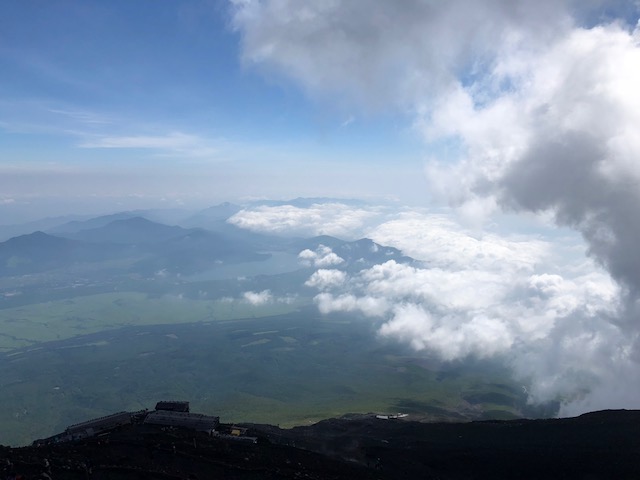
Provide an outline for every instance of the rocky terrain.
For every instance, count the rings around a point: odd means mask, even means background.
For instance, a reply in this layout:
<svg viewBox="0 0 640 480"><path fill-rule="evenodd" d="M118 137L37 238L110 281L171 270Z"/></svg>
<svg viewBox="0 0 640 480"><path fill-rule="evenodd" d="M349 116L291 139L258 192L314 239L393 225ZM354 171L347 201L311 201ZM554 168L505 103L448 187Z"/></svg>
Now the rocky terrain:
<svg viewBox="0 0 640 480"><path fill-rule="evenodd" d="M246 424L246 435L257 438L256 444L250 439L212 436L201 432L142 424L128 425L99 436L71 442L19 448L0 447L0 478L103 479L171 479L175 478L284 479L387 479L406 478L439 479L519 478L526 479L574 478L581 479L640 479L640 411L619 411L596 412L569 419L492 421L461 423L422 423L405 420L381 420L369 415L360 415L323 421L311 426L282 429L273 426Z"/></svg>

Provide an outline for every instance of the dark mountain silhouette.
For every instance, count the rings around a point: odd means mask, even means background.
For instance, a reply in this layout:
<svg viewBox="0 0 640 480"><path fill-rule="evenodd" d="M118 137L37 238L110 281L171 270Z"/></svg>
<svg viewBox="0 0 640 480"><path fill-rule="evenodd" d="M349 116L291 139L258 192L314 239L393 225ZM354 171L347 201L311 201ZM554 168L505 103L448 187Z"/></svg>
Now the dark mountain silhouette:
<svg viewBox="0 0 640 480"><path fill-rule="evenodd" d="M211 232L201 229L188 229L156 223L140 217L112 221L101 227L66 234L70 239L38 232L10 239L0 245L0 275L19 275L65 268L81 263L88 264L113 260L127 260L127 262L109 265L109 275L133 273L145 275L153 275L159 272L178 274L191 274L211 269L223 264L264 260L269 254L259 253L258 243L251 233L230 236L219 232Z"/></svg>
<svg viewBox="0 0 640 480"><path fill-rule="evenodd" d="M214 435L177 426L169 428L147 424L138 413L134 422L88 438L21 448L0 447L0 474L10 479L22 474L27 478L159 479L176 478L275 479L454 479L625 479L640 478L640 465L637 454L640 447L640 411L598 411L575 418L548 420L523 420L458 423L422 423L400 420L381 420L372 415L354 415L348 418L325 420L314 425L284 430L274 426L245 424L241 427L221 424Z"/></svg>
<svg viewBox="0 0 640 480"><path fill-rule="evenodd" d="M378 478L467 479L539 479L574 478L585 479L640 478L640 464L635 453L640 446L637 430L640 425L640 410L610 410L590 413L573 418L532 420L480 421L461 423L423 423L399 420L379 420L370 416L356 415L349 418L325 420L309 427L299 427L286 431L271 427L261 427L260 431L273 441L290 444L308 450L374 467Z"/></svg>

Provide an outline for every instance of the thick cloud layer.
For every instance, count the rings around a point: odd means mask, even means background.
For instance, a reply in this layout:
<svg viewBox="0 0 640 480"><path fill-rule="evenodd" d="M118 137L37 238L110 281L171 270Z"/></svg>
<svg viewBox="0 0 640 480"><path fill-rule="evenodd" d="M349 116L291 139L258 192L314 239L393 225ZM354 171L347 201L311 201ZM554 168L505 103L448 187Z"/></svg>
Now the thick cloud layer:
<svg viewBox="0 0 640 480"><path fill-rule="evenodd" d="M413 124L433 150L426 169L431 192L472 216L489 215L498 209L552 215L559 225L575 228L587 242L589 256L609 272L621 290L601 278L527 267L543 254L544 245L528 244L524 250L485 237L477 242L463 236L450 238L457 247L449 252L441 237L453 229L433 226L424 233L425 255L435 268L405 272L402 266L386 264L353 280L353 292L337 294L325 291L317 297L320 308L362 309L365 304L371 313L386 308L382 333L404 339L415 347L435 351L444 358L511 353L515 373L536 379L534 396L574 395L568 411L605 406L638 406L639 391L627 380L640 374L640 223L637 219L640 208L640 32L635 26L638 14L630 2L599 1L457 0L442 2L415 0L401 2L338 0L311 5L291 0L234 0L234 24L243 36L243 60L294 79L312 94L337 95L336 102L351 99L365 108L399 108L413 116ZM469 260L479 268L470 272L455 262L468 251L483 252ZM384 244L401 225L397 223L378 230L375 240ZM414 283L409 297L390 283ZM509 264L505 272L491 263L492 256ZM405 253L422 248L401 239ZM454 282L459 271L459 283L447 295L447 282ZM636 18L611 18L623 10ZM591 394L579 400L574 393L587 389ZM473 289L483 289L483 296L466 296ZM433 281L439 267L447 277ZM606 20L596 12L609 12Z"/></svg>
<svg viewBox="0 0 640 480"><path fill-rule="evenodd" d="M432 170L435 179L449 185L463 187L457 189L462 201L473 202L478 197L492 196L505 208L536 211L553 210L559 223L569 225L581 231L589 243L591 253L636 297L640 286L640 254L635 247L640 237L640 223L634 220L640 201L640 161L640 134L637 129L640 119L640 50L636 36L616 25L588 29L576 29L544 53L530 56L505 56L491 71L497 81L508 81L518 88L502 94L486 105L478 106L473 93L461 88L444 99L429 129L460 137L468 151L460 163Z"/></svg>
<svg viewBox="0 0 640 480"><path fill-rule="evenodd" d="M507 0L454 0L445 2L418 0L404 1L400 4L383 0L338 0L318 2L299 2L295 0L231 0L235 8L234 24L243 35L243 61L292 77L312 93L345 94L367 106L384 106L389 104L414 109L434 92L447 89L459 73L474 75L483 62L490 62L504 44L527 43L532 50L567 29L570 21L558 0L519 1Z"/></svg>
<svg viewBox="0 0 640 480"><path fill-rule="evenodd" d="M634 362L624 356L630 345L624 331L610 321L617 313L619 290L611 278L590 262L560 255L564 248L539 239L514 239L486 233L478 239L452 221L440 215L405 213L369 232L377 242L397 247L423 261L422 268L390 261L372 267L350 276L338 270L317 270L306 284L320 290L315 300L321 312L357 311L370 317L379 324L379 335L408 343L414 349L436 355L445 360L459 359L471 355L478 357L499 356L513 368L514 374L528 389L533 401L545 401L562 396L565 400L565 412L575 413L576 405L586 401L581 394L607 381L611 369L632 368ZM636 398L630 394L624 399L627 403Z"/></svg>

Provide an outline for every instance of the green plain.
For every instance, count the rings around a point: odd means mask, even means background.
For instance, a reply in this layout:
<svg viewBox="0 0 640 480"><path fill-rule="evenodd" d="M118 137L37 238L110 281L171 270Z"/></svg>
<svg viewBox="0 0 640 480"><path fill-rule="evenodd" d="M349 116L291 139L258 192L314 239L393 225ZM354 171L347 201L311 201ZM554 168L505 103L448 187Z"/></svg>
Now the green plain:
<svg viewBox="0 0 640 480"><path fill-rule="evenodd" d="M255 306L241 300L197 300L175 295L152 296L136 292L118 292L76 297L68 299L34 304L0 310L0 352L9 352L14 349L34 345L38 343L66 339L76 336L135 325L148 325L169 324L227 320L237 318L260 317L291 312L298 308L301 302L293 303L274 303Z"/></svg>

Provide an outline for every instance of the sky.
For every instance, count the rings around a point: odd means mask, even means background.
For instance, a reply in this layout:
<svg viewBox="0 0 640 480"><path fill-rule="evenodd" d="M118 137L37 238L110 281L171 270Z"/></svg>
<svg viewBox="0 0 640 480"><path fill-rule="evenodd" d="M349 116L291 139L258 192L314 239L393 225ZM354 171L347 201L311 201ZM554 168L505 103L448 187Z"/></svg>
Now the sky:
<svg viewBox="0 0 640 480"><path fill-rule="evenodd" d="M307 284L317 289L316 303L321 311L360 311L377 323L380 335L451 362L473 356L502 358L537 402L562 397L564 415L599 408L640 407L640 252L640 131L640 4L630 0L404 0L329 0L317 3L294 0L24 2L3 2L0 12L0 224L56 214L157 207L204 206L224 201L311 196L365 199L367 205L327 202L303 208L290 205L247 207L230 220L242 228L279 233L333 234L351 239L363 234L425 262L419 269L390 262L348 276L330 251L307 252L305 260L319 267Z"/></svg>
<svg viewBox="0 0 640 480"><path fill-rule="evenodd" d="M202 207L222 201L252 198L284 198L319 195L393 197L404 196L406 201L421 201L425 196L418 178L422 176L422 144L402 112L389 109L375 113L310 97L285 75L272 75L242 58L242 30L234 24L235 6L224 1L76 1L1 2L0 11L0 211L2 223L74 210L105 209L117 201L122 209L181 205Z"/></svg>

